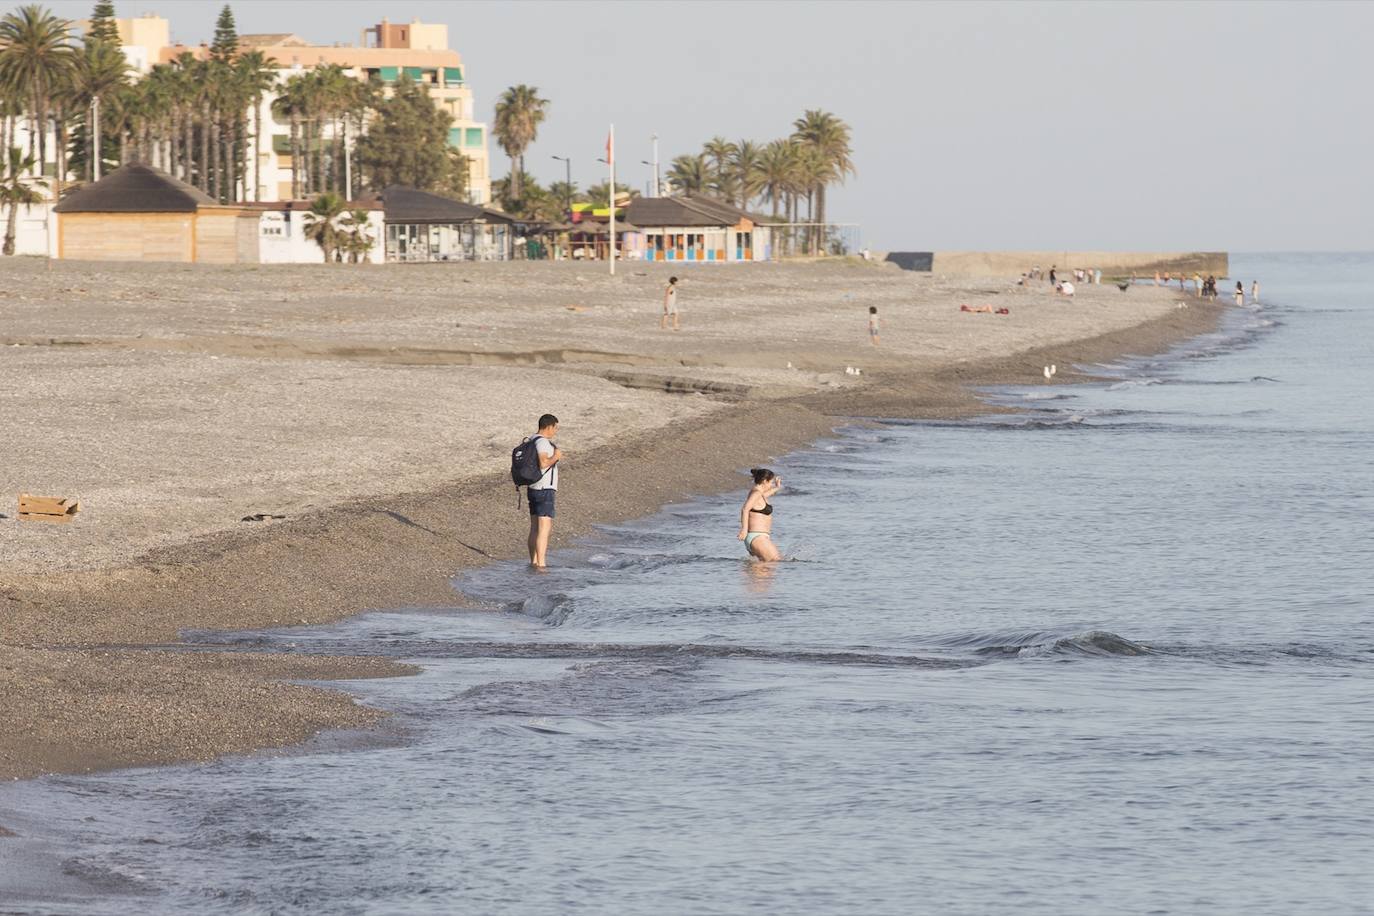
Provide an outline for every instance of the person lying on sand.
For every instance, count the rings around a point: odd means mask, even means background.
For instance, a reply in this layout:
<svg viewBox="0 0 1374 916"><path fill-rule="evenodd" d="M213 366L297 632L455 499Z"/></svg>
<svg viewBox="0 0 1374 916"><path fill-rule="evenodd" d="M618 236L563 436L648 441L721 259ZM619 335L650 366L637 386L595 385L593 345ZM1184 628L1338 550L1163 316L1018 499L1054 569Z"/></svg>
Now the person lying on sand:
<svg viewBox="0 0 1374 916"><path fill-rule="evenodd" d="M753 483L741 510L741 523L738 539L743 540L750 555L761 561L774 562L781 559L781 553L771 539L773 506L767 500L781 489L781 479L771 469L754 467L751 471Z"/></svg>

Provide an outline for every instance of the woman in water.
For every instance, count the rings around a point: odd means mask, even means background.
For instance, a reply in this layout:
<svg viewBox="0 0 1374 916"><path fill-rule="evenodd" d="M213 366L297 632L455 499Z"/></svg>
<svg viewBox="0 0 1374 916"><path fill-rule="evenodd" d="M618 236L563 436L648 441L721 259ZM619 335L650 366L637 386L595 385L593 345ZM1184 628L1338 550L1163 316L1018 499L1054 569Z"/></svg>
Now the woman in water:
<svg viewBox="0 0 1374 916"><path fill-rule="evenodd" d="M768 562L780 560L782 555L771 539L773 505L767 500L781 489L781 479L771 470L764 468L755 468L751 470L753 484L744 502L741 512L741 525L738 538L744 541L748 552L757 559Z"/></svg>
<svg viewBox="0 0 1374 916"><path fill-rule="evenodd" d="M1243 281L1237 281L1234 295L1235 305L1244 305L1244 296Z"/></svg>

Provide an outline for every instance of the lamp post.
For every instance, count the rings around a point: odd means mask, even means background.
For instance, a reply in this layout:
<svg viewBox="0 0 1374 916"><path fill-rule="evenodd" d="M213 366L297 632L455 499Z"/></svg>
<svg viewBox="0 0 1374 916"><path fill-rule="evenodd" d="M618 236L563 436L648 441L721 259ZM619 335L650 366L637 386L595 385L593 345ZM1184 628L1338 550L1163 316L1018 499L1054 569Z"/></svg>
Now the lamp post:
<svg viewBox="0 0 1374 916"><path fill-rule="evenodd" d="M551 157L564 162L566 171L565 188L567 219L571 219L572 190L570 172L570 157L564 157L555 155Z"/></svg>
<svg viewBox="0 0 1374 916"><path fill-rule="evenodd" d="M658 136L655 132L651 137L653 151L652 158L652 162L654 177L654 186L652 196L656 198L660 196L661 188L659 169Z"/></svg>

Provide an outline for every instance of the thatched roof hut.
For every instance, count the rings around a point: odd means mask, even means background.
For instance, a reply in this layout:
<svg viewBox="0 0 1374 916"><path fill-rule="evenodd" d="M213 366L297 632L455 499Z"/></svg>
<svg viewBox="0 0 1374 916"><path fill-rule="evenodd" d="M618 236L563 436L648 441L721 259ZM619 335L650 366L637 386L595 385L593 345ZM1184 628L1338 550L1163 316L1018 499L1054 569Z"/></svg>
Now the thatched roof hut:
<svg viewBox="0 0 1374 916"><path fill-rule="evenodd" d="M139 163L131 163L116 169L100 180L84 186L65 197L54 209L56 213L192 213L202 206L214 206L217 202L207 194L159 169Z"/></svg>

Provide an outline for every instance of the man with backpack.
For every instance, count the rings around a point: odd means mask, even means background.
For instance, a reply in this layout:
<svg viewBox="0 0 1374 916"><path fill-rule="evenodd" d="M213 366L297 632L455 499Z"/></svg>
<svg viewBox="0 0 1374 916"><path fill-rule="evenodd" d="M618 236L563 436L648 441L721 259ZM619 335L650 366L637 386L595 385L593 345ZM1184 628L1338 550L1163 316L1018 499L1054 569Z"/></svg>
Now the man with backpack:
<svg viewBox="0 0 1374 916"><path fill-rule="evenodd" d="M558 464L565 456L553 440L559 425L558 418L550 413L539 417L537 434L516 447L512 454L512 478L517 487L526 485L529 506L530 522L528 545L531 566L537 568L546 567L546 554L555 515L555 502L558 483Z"/></svg>

